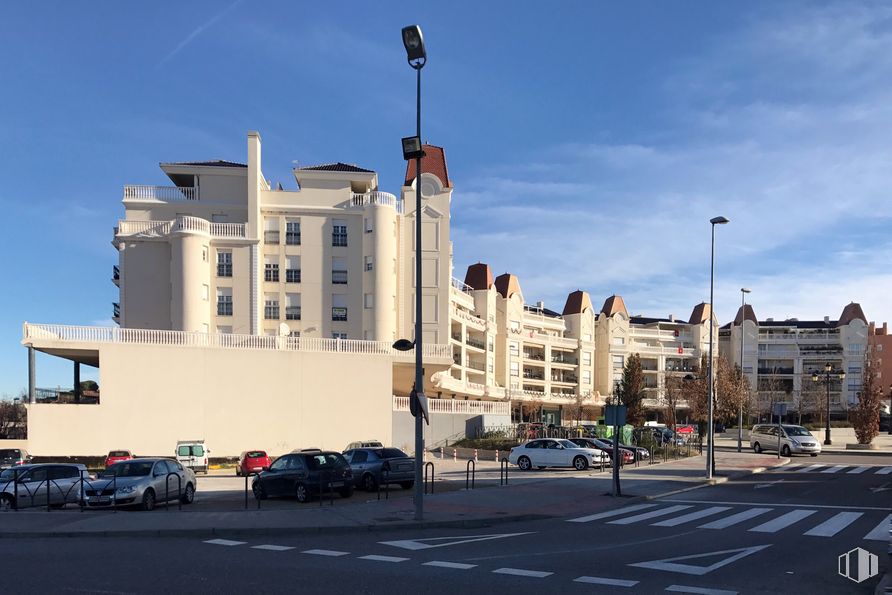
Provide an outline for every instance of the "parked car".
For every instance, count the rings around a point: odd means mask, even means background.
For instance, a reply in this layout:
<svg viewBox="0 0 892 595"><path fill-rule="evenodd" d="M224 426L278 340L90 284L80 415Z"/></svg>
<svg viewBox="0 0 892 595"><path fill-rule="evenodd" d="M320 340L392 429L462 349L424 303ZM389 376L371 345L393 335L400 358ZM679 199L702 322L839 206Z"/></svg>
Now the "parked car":
<svg viewBox="0 0 892 595"><path fill-rule="evenodd" d="M370 492L376 490L379 485L398 484L405 489L410 489L414 486L415 459L397 448L354 448L343 453L352 470L355 486Z"/></svg>
<svg viewBox="0 0 892 595"><path fill-rule="evenodd" d="M133 459L134 458L132 454L129 450L115 450L109 452L105 460L105 467L107 468L113 464L117 462Z"/></svg>
<svg viewBox="0 0 892 595"><path fill-rule="evenodd" d="M804 427L795 425L782 425L780 440L780 455L787 456L794 454L809 454L814 458L821 452L820 441L816 438ZM750 432L750 445L756 453L767 451L778 452L778 425L756 424Z"/></svg>
<svg viewBox="0 0 892 595"><path fill-rule="evenodd" d="M552 467L572 467L578 470L585 470L591 465L599 465L608 455L601 450L581 447L568 440L562 439L535 439L511 449L508 459L510 463L515 464L522 470L529 470L534 466L539 468Z"/></svg>
<svg viewBox="0 0 892 595"><path fill-rule="evenodd" d="M154 509L157 503L180 500L184 504L192 504L197 486L197 480L193 471L174 460L162 458L135 458L113 464L85 486L85 504L90 507L125 506L137 506L147 511Z"/></svg>
<svg viewBox="0 0 892 595"><path fill-rule="evenodd" d="M639 461L649 459L650 455L650 452L647 448L639 446L620 443L620 446L625 449L629 450L636 454Z"/></svg>
<svg viewBox="0 0 892 595"><path fill-rule="evenodd" d="M570 441L579 446L586 448L592 448L600 450L607 454L609 462L612 462L613 442L607 440L595 438L569 438ZM622 458L622 463L633 463L635 459L633 451L620 444L620 455Z"/></svg>
<svg viewBox="0 0 892 595"><path fill-rule="evenodd" d="M33 506L46 506L49 498L49 505L57 508L69 503L79 503L82 499L82 489L88 484L80 480L89 478L86 467L81 464L23 464L0 471L0 510L8 510L16 507L21 508Z"/></svg>
<svg viewBox="0 0 892 595"><path fill-rule="evenodd" d="M207 473L208 469L208 456L211 452L204 440L184 440L177 442L175 453L177 462L197 473Z"/></svg>
<svg viewBox="0 0 892 595"><path fill-rule="evenodd" d="M384 448L384 444L377 440L366 440L364 441L358 441L352 442L345 447L344 452L355 449L360 448Z"/></svg>
<svg viewBox="0 0 892 595"><path fill-rule="evenodd" d="M269 468L256 476L252 484L253 493L258 500L276 496L292 496L302 503L306 502L315 494L337 491L344 498L350 497L354 490L354 479L350 465L341 453L314 450L306 452L289 453L276 459Z"/></svg>
<svg viewBox="0 0 892 595"><path fill-rule="evenodd" d="M239 457L238 463L236 467L236 475L239 476L247 475L265 470L271 465L271 459L265 451L261 450L243 451Z"/></svg>
<svg viewBox="0 0 892 595"><path fill-rule="evenodd" d="M25 449L12 448L10 449L0 449L0 469L27 464L31 462L32 458Z"/></svg>

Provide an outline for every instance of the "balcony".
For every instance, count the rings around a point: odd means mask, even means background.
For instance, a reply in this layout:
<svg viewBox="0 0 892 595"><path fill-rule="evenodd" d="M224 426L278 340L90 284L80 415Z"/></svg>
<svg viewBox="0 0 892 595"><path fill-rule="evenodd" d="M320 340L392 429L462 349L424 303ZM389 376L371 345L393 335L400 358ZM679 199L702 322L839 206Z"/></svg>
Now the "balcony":
<svg viewBox="0 0 892 595"><path fill-rule="evenodd" d="M379 205L388 206L395 209L398 214L403 214L402 201L394 195L386 192L375 191L364 193L352 193L350 203L351 207L360 207L368 205Z"/></svg>
<svg viewBox="0 0 892 595"><path fill-rule="evenodd" d="M551 361L553 363L562 364L572 366L578 365L578 359L574 357L567 355L560 354L558 355L552 354Z"/></svg>
<svg viewBox="0 0 892 595"><path fill-rule="evenodd" d="M465 342L469 346L485 351L486 347L485 342L474 339L467 337Z"/></svg>
<svg viewBox="0 0 892 595"><path fill-rule="evenodd" d="M123 201L153 201L166 202L199 201L199 188L194 187L131 185L125 185L123 193Z"/></svg>
<svg viewBox="0 0 892 595"><path fill-rule="evenodd" d="M544 381L544 373L540 371L533 371L535 370L525 368L523 371L523 378L527 380L531 380Z"/></svg>
<svg viewBox="0 0 892 595"><path fill-rule="evenodd" d="M553 374L551 378L553 382L568 384L578 384L578 377L574 375L567 375Z"/></svg>
<svg viewBox="0 0 892 595"><path fill-rule="evenodd" d="M115 265L113 267L113 274L112 279L113 283L117 286L119 286L120 276L120 271L119 266Z"/></svg>
<svg viewBox="0 0 892 595"><path fill-rule="evenodd" d="M767 375L791 375L794 373L794 369L791 367L758 367L758 374Z"/></svg>
<svg viewBox="0 0 892 595"><path fill-rule="evenodd" d="M481 362L477 362L469 359L466 363L466 367L472 370L480 372L485 372L485 364Z"/></svg>
<svg viewBox="0 0 892 595"><path fill-rule="evenodd" d="M544 353L523 351L523 355L524 359L528 359L533 360L540 361L544 362L545 360Z"/></svg>
<svg viewBox="0 0 892 595"><path fill-rule="evenodd" d="M197 217L187 216L179 216L175 219L168 221L136 220L120 220L118 225L115 229L115 237L134 236L142 238L159 238L166 237L173 232L196 232L205 233L215 238L236 239L246 239L245 224L241 223L227 223L211 222Z"/></svg>

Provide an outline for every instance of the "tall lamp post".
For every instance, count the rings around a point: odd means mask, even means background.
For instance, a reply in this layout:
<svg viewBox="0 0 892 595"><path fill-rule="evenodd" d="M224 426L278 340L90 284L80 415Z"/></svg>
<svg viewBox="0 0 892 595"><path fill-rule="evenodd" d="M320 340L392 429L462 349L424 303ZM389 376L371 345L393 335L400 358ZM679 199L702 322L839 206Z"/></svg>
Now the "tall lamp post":
<svg viewBox="0 0 892 595"><path fill-rule="evenodd" d="M752 291L747 288L741 288L742 303L741 310L741 325L740 329L741 333L740 350L740 368L741 380L744 376L744 356L745 334L744 330L745 314L745 296ZM739 405L738 426L737 452L742 452L742 437L743 415L743 403L742 399Z"/></svg>
<svg viewBox="0 0 892 595"><path fill-rule="evenodd" d="M845 379L845 373L842 369L834 371L832 363L827 362L824 367L823 372L817 371L812 371L812 381L816 383L820 382L826 385L826 415L825 436L824 445L832 445L831 437L830 420L830 386L832 380L837 379L841 382Z"/></svg>
<svg viewBox="0 0 892 595"><path fill-rule="evenodd" d="M889 412L889 419L888 434L892 437L892 383L890 383L889 388L890 409Z"/></svg>
<svg viewBox="0 0 892 595"><path fill-rule="evenodd" d="M713 348L714 320L715 316L713 303L714 295L714 261L715 225L726 224L730 221L722 216L711 218L711 249L710 272L710 292L709 351L708 374L708 398L707 449L707 469L706 478L711 480L715 472L714 451L714 371Z"/></svg>
<svg viewBox="0 0 892 595"><path fill-rule="evenodd" d="M415 492L414 496L415 512L415 520L419 521L423 520L423 455L424 448L422 420L423 414L426 419L426 399L424 395L424 387L422 349L422 241L422 193L421 184L423 151L421 140L421 70L426 63L426 54L421 28L415 24L402 28L402 37L409 65L416 71L416 136L402 139L404 156L408 159L414 158L416 166L415 193L415 333L414 341L415 355L415 382L412 401L417 403L415 414Z"/></svg>

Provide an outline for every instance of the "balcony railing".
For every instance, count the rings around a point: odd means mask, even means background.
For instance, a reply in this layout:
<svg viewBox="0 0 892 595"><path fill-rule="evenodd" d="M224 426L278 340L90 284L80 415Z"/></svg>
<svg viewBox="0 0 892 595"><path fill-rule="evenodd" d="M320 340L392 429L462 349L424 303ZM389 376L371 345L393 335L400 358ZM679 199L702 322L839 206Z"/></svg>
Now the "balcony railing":
<svg viewBox="0 0 892 595"><path fill-rule="evenodd" d="M403 210L401 201L394 195L386 192L376 191L364 193L353 193L351 196L351 206L358 207L369 205L381 205L388 206L395 209L397 213L402 214Z"/></svg>
<svg viewBox="0 0 892 595"><path fill-rule="evenodd" d="M114 265L113 268L113 272L112 281L116 284L114 285L119 285L120 277L120 270L118 265Z"/></svg>
<svg viewBox="0 0 892 595"><path fill-rule="evenodd" d="M118 321L120 318L120 307L119 303L113 303L113 317L112 315L113 320Z"/></svg>
<svg viewBox="0 0 892 595"><path fill-rule="evenodd" d="M213 223L201 218L189 216L179 216L175 219L170 221L153 221L121 220L115 230L116 237L127 236L152 237L164 237L178 231L205 233L215 238L242 239L246 238L245 225L238 223Z"/></svg>
<svg viewBox="0 0 892 595"><path fill-rule="evenodd" d="M510 404L505 402L483 401L472 401L429 398L428 403L429 413L446 414L460 414L464 415L471 414L485 414L510 415ZM409 411L409 397L393 396L393 411Z"/></svg>
<svg viewBox="0 0 892 595"><path fill-rule="evenodd" d="M135 185L124 185L123 200L150 200L166 202L189 201L195 201L199 200L199 188L195 187L161 186Z"/></svg>
<svg viewBox="0 0 892 595"><path fill-rule="evenodd" d="M484 342L467 337L465 341L467 345L477 348L481 350L485 350L486 346Z"/></svg>
<svg viewBox="0 0 892 595"><path fill-rule="evenodd" d="M452 287L464 293L470 294L474 289L460 280L452 276L451 281Z"/></svg>

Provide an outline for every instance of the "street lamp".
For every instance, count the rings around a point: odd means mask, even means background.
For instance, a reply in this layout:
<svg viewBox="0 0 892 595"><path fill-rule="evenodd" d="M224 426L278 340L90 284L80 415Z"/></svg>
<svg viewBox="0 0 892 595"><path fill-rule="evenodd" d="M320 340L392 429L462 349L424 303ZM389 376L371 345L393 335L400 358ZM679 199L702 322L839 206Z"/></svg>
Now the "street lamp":
<svg viewBox="0 0 892 595"><path fill-rule="evenodd" d="M888 434L892 436L892 383L890 383L889 388L890 409L889 410L889 419Z"/></svg>
<svg viewBox="0 0 892 595"><path fill-rule="evenodd" d="M416 165L415 194L415 310L415 382L412 401L417 399L419 405L425 405L422 351L422 227L421 182L423 153L421 139L421 70L426 63L426 54L421 28L415 24L402 28L402 37L409 65L416 71L416 139L403 139L404 157L408 159L414 158ZM419 521L423 520L423 454L424 447L421 411L416 411L415 422L415 477L414 486L415 520ZM415 409L424 409L424 406Z"/></svg>
<svg viewBox="0 0 892 595"><path fill-rule="evenodd" d="M830 387L832 379L838 379L841 383L845 378L845 373L842 369L838 370L834 370L832 364L828 362L825 364L823 372L816 371L812 371L812 381L816 383L820 382L826 385L827 388L825 437L824 445L832 445L831 437L830 420Z"/></svg>
<svg viewBox="0 0 892 595"><path fill-rule="evenodd" d="M714 260L715 226L729 223L728 219L722 216L711 218L711 250L710 273L710 303L709 341L708 384L708 403L707 444L707 480L712 479L715 471L714 450L714 438L713 434L714 428L714 372L713 350L714 318L715 318L713 301L714 297Z"/></svg>
<svg viewBox="0 0 892 595"><path fill-rule="evenodd" d="M745 314L745 295L751 293L751 290L747 288L741 288L742 303L741 310L741 324L740 329L741 333L740 350L740 367L741 381L744 376L744 342L745 334L744 330ZM743 414L743 402L742 398L739 405L738 426L737 453L742 452L742 436Z"/></svg>

